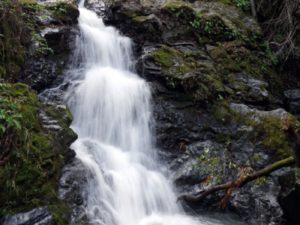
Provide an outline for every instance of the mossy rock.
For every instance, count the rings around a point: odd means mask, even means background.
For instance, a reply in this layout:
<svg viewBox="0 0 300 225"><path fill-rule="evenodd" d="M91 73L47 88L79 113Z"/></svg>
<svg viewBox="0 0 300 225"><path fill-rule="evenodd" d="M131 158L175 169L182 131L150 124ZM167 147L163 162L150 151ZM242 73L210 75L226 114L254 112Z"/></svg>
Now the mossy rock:
<svg viewBox="0 0 300 225"><path fill-rule="evenodd" d="M26 50L25 46L30 39L30 29L25 22L22 16L24 11L18 1L10 1L6 0L0 2L0 17L5 19L0 21L0 48L3 49L0 54L1 78L7 80L12 81L16 80L19 73L22 65L24 62L25 50Z"/></svg>
<svg viewBox="0 0 300 225"><path fill-rule="evenodd" d="M13 105L14 113L20 115L16 118L20 127L12 127L6 126L6 131L0 139L2 143L8 143L3 140L11 140L14 144L9 146L4 145L0 153L1 160L8 155L8 159L0 169L0 199L1 203L0 212L1 215L12 214L30 210L33 208L41 206L49 206L50 210L52 209L55 220L55 224L65 224L68 210L65 204L58 199L57 190L57 185L61 169L64 163L64 159L69 150L68 149L70 142L77 138L74 134L68 127L71 121L70 113L63 115L67 110L63 111L60 109L53 109L48 116L54 119L59 115L63 129L63 133L70 133L68 140L60 142L56 134L50 130L46 130L42 125L39 116L39 112L42 105L38 101L37 95L28 86L19 83L15 84L10 84L2 83L0 86L1 108L7 111L11 110L11 105ZM1 122L4 122L2 118Z"/></svg>
<svg viewBox="0 0 300 225"><path fill-rule="evenodd" d="M293 116L282 109L280 109L269 111L261 111L256 109L252 109L244 105L234 104L231 104L230 107L226 107L225 114L227 117L227 122L240 125L241 126L245 125L253 128L253 133L250 139L257 147L261 149L265 149L267 154L271 156L272 161L275 161L283 159L292 155L293 153L292 143L287 133L285 127L287 122L298 128L300 125L299 121ZM239 105L237 108L233 105Z"/></svg>
<svg viewBox="0 0 300 225"><path fill-rule="evenodd" d="M221 1L195 1L193 4L187 1L177 0L168 0L161 8L162 10L167 12L177 18L180 23L189 25L194 34L198 37L200 44L207 43L211 43L215 41L226 41L238 39L248 41L255 42L262 37L261 29L255 20L242 12L230 4L225 4Z"/></svg>
<svg viewBox="0 0 300 225"><path fill-rule="evenodd" d="M192 8L190 3L180 0L167 0L161 7L161 9L172 13L176 13L180 11L186 10L190 12L193 12L193 8Z"/></svg>
<svg viewBox="0 0 300 225"><path fill-rule="evenodd" d="M62 22L64 24L77 24L79 15L79 11L77 6L76 5L75 1L58 1L53 4L47 5L46 8L52 12L53 17L58 20Z"/></svg>
<svg viewBox="0 0 300 225"><path fill-rule="evenodd" d="M165 83L170 89L174 89L181 90L188 94L196 101L205 101L210 99L214 99L218 94L222 94L227 95L229 90L224 85L221 78L218 74L214 67L213 63L207 56L205 52L199 50L199 51L191 53L187 53L174 47L162 46L151 53L151 57L154 62L161 67L162 78Z"/></svg>

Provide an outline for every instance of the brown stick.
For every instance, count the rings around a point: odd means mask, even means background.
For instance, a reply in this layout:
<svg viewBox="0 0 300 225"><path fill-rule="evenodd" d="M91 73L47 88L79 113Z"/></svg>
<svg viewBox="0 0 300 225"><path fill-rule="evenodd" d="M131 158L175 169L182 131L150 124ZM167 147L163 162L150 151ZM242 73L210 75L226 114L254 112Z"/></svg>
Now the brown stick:
<svg viewBox="0 0 300 225"><path fill-rule="evenodd" d="M222 190L227 190L228 192L225 196L226 199L228 199L228 195L230 196L233 191L233 189L243 186L249 182L254 180L260 177L269 175L272 172L281 168L293 165L295 161L293 157L288 157L288 158L278 161L262 169L252 173L251 174L239 177L235 180L219 185L213 186L203 191L196 195L184 194L179 196L177 200L184 200L190 202L198 202L202 200L209 195Z"/></svg>

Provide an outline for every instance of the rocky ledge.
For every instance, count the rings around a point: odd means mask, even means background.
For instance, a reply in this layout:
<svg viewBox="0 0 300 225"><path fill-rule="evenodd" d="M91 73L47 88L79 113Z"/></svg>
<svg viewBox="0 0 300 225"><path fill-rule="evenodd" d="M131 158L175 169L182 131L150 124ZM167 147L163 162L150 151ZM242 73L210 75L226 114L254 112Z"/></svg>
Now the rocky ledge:
<svg viewBox="0 0 300 225"><path fill-rule="evenodd" d="M107 0L105 22L117 27L126 35L132 38L137 59L136 70L152 85L156 136L162 162L172 170L171 177L177 185L179 195L182 193L197 194L209 187L236 179L245 168L251 173L284 158L291 156L293 142L284 131L284 122L289 119L296 126L300 122L290 113L297 114L297 90L285 91L286 87L281 74L276 68L276 58L272 53L259 25L248 10L232 1L186 1L180 0L148 1L111 1ZM291 199L280 200L285 188L284 182L279 182L279 177L286 176L287 167L260 178L234 190L225 208L225 212L230 211L238 215L249 224L279 224L292 223L291 208L287 209L283 203ZM219 211L217 205L224 195L224 191L207 197L203 201L192 204L188 202L184 203L188 211ZM87 1L87 6L92 7L91 1ZM103 9L97 12L103 15Z"/></svg>
<svg viewBox="0 0 300 225"><path fill-rule="evenodd" d="M59 198L58 187L63 166L73 159L76 154L68 147L78 137L69 127L72 120L72 116L66 106L60 101L39 98L36 91L40 92L54 84L54 80L59 80L68 61L77 30L76 26L79 12L74 2L68 1L52 2L24 0L16 1L0 1L0 16L6 20L0 20L0 46L5 50L0 53L0 167L0 224L10 225L25 224L67 224L69 220L69 206Z"/></svg>

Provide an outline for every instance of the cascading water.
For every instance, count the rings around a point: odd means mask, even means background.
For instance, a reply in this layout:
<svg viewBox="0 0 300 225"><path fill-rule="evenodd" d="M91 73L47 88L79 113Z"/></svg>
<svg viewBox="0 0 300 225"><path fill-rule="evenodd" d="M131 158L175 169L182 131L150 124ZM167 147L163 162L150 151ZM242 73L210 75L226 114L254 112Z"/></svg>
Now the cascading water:
<svg viewBox="0 0 300 225"><path fill-rule="evenodd" d="M146 82L130 71L131 65L131 40L120 35L118 31L111 27L106 27L101 19L93 12L83 7L84 1L79 4L80 13L79 22L81 34L78 38L75 52L72 72L73 76L73 85L68 94L69 104L74 117L72 127L77 133L80 138L71 146L76 152L78 157L88 169L91 175L88 179L87 190L86 211L91 224L100 225L178 225L211 224L184 215L176 202L176 197L168 180L157 170L158 166L155 160L154 147L152 143L152 136L150 126L151 116L150 91Z"/></svg>

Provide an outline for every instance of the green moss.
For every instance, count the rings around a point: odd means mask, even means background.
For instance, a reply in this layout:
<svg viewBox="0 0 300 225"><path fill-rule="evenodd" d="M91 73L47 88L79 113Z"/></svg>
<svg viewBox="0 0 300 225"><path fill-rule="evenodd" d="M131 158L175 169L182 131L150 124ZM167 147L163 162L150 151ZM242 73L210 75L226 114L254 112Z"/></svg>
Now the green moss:
<svg viewBox="0 0 300 225"><path fill-rule="evenodd" d="M291 143L290 143L284 130L283 129L282 121L280 118L273 116L275 117L270 117L262 118L261 121L248 121L256 130L257 131L256 138L262 138L262 143L265 148L276 153L275 156L276 158L281 159L285 158L292 155L292 150Z"/></svg>
<svg viewBox="0 0 300 225"><path fill-rule="evenodd" d="M162 47L154 51L151 55L154 61L161 66L162 70L163 77L166 81L166 85L170 88L182 90L190 95L196 101L202 101L212 99L218 94L222 94L226 95L227 90L224 85L222 81L214 69L213 64L208 60L198 60L198 57L201 58L203 53L199 52L199 53L188 54L181 51L177 49L166 46L160 46Z"/></svg>
<svg viewBox="0 0 300 225"><path fill-rule="evenodd" d="M52 213L54 221L54 224L59 225L63 225L68 224L68 215L69 209L67 205L63 201L59 200L54 203L56 204L52 204L48 206L51 213Z"/></svg>
<svg viewBox="0 0 300 225"><path fill-rule="evenodd" d="M77 19L79 15L79 13L78 9L76 5L76 1L72 2L68 2L58 1L53 4L46 6L46 9L50 11L52 14L52 16L64 24L65 23L71 24L76 23L77 23Z"/></svg>
<svg viewBox="0 0 300 225"><path fill-rule="evenodd" d="M160 64L165 73L166 77L169 81L178 82L182 79L185 74L190 72L194 70L196 67L196 63L194 58L186 55L177 49L166 46L162 46L162 47L154 51L151 55L154 60L159 64Z"/></svg>
<svg viewBox="0 0 300 225"><path fill-rule="evenodd" d="M215 119L227 125L234 125L252 127L253 131L249 139L253 143L258 147L262 149L266 149L267 153L271 156L274 161L283 159L292 155L292 147L289 138L284 129L284 125L286 118L281 118L278 116L267 115L265 116L259 116L250 112L247 114L241 114L235 111L230 108L225 100L215 102L209 109L209 112L213 115ZM233 140L239 139L243 132L243 131L232 134L221 134L223 133L217 135L217 141L224 143L229 143ZM293 126L297 129L300 125L299 121L294 117L288 114L287 120L292 121ZM258 161L260 156L259 154L254 154L251 160Z"/></svg>
<svg viewBox="0 0 300 225"><path fill-rule="evenodd" d="M159 50L154 51L152 55L156 61L160 63L162 66L167 68L172 66L175 64L174 59L178 56L176 55L180 55L180 53L174 49L166 46L162 46L164 47L157 49Z"/></svg>
<svg viewBox="0 0 300 225"><path fill-rule="evenodd" d="M181 0L167 0L165 4L162 6L162 10L163 9L167 11L174 12L178 12L178 11L183 9L184 8L189 10L193 10L192 9L189 3L186 2Z"/></svg>
<svg viewBox="0 0 300 225"><path fill-rule="evenodd" d="M144 22L149 18L146 16L134 16L133 19L133 21L140 23Z"/></svg>
<svg viewBox="0 0 300 225"><path fill-rule="evenodd" d="M19 2L23 9L24 9L28 11L32 11L36 12L41 10L43 7L43 6L37 3L36 0L19 0Z"/></svg>
<svg viewBox="0 0 300 225"><path fill-rule="evenodd" d="M45 55L49 55L54 53L53 49L51 49L48 45L47 41L42 35L33 32L32 35L32 39L36 44L35 48L33 48L33 51L31 53L32 56L36 57L40 57Z"/></svg>
<svg viewBox="0 0 300 225"><path fill-rule="evenodd" d="M251 5L250 0L233 0L233 2L236 6L244 11L250 11Z"/></svg>
<svg viewBox="0 0 300 225"><path fill-rule="evenodd" d="M234 115L234 113L230 108L227 101L222 98L210 105L209 110L210 114L218 121L224 124L228 124L232 122ZM226 137L217 137L218 139L223 140L227 140L227 134ZM220 135L223 136L223 134Z"/></svg>
<svg viewBox="0 0 300 225"><path fill-rule="evenodd" d="M27 86L23 84L0 84L0 95L1 99L7 99L7 102L13 102L17 113L21 115L20 119L21 129L17 130L8 130L1 139L10 138L14 145L4 147L5 151L0 151L0 156L9 155L9 159L4 166L0 167L0 199L1 203L0 212L1 215L20 212L30 210L35 207L49 205L57 224L64 224L67 210L61 210L66 208L60 201L57 196L57 184L64 159L64 154L68 147L67 143L63 146L58 143L57 139L51 131L45 131L41 125L38 114L38 112L42 106L38 101L36 94ZM57 108L53 108L49 116L54 119L53 117L59 117L64 128L64 133L70 133L68 144L75 139L74 133L68 127L72 119L68 111L65 117L60 114L62 110Z"/></svg>
<svg viewBox="0 0 300 225"><path fill-rule="evenodd" d="M272 68L272 64L271 60L261 48L253 49L248 49L244 43L239 41L233 41L231 42L227 42L223 44L219 44L218 46L214 46L208 50L210 55L216 63L218 70L223 72L223 74L237 73L241 72L255 78L263 80L273 76L275 80L278 75ZM274 85L279 83L277 80ZM232 80L229 82L233 82Z"/></svg>
<svg viewBox="0 0 300 225"><path fill-rule="evenodd" d="M267 180L268 178L264 176L262 177L260 177L255 180L255 185L260 186L267 184Z"/></svg>
<svg viewBox="0 0 300 225"><path fill-rule="evenodd" d="M203 36L207 38L206 42L217 41L226 41L233 40L239 38L240 38L240 33L236 30L231 29L233 28L228 27L220 17L216 16L203 16L202 13L198 13L194 20L190 22L191 26L195 29L194 30L199 37L199 38L203 40ZM201 43L204 41L200 41Z"/></svg>
<svg viewBox="0 0 300 225"><path fill-rule="evenodd" d="M198 162L197 167L198 169L201 174L207 174L209 175L208 182L212 182L221 183L222 181L222 177L219 170L221 163L221 158L218 156L212 155L209 148L205 148L203 153L198 158Z"/></svg>
<svg viewBox="0 0 300 225"><path fill-rule="evenodd" d="M19 73L24 60L25 51L30 41L30 35L32 28L26 20L27 16L22 7L19 1L11 1L5 0L0 2L0 17L5 19L0 21L0 65L3 69L1 71L1 77L9 81L15 81ZM29 20L33 20L32 16Z"/></svg>

